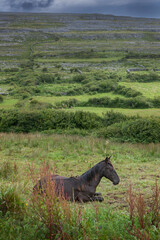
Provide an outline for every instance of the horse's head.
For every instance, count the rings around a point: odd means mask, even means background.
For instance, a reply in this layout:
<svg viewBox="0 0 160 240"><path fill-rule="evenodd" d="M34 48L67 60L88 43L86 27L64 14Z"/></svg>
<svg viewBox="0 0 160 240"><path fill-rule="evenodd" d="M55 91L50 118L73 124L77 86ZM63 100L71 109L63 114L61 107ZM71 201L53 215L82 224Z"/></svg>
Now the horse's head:
<svg viewBox="0 0 160 240"><path fill-rule="evenodd" d="M104 161L105 164L103 168L103 176L107 178L111 181L112 181L114 185L118 184L120 180L119 177L116 172L110 160L110 157L106 157L106 159Z"/></svg>

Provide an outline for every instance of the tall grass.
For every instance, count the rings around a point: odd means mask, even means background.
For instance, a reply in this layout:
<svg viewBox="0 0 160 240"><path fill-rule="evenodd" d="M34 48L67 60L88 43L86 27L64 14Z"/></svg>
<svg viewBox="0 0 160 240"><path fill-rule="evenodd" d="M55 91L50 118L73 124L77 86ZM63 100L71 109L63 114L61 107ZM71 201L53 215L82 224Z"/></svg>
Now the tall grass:
<svg viewBox="0 0 160 240"><path fill-rule="evenodd" d="M137 239L148 240L155 239L159 239L160 235L160 188L158 184L156 179L155 185L152 190L151 197L150 195L150 200L147 202L142 193L136 194L138 193L133 192L132 185L130 185L128 193L129 214L130 215L131 225L127 227L127 230L130 235L136 237Z"/></svg>

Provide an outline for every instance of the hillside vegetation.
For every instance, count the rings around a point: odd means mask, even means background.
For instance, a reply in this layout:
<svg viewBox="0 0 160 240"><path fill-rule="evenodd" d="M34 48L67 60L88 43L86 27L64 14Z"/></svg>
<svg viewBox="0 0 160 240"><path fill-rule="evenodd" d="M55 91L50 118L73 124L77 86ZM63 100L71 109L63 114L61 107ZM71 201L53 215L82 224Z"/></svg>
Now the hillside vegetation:
<svg viewBox="0 0 160 240"><path fill-rule="evenodd" d="M79 14L75 15L41 14L1 14L1 35L0 46L1 56L0 87L1 91L0 96L0 107L3 111L0 112L0 131L32 132L37 131L51 130L59 132L62 128L71 133L73 132L71 129L75 128L75 132L79 133L84 129L83 134L93 134L99 137L99 132L103 132L102 128L105 128L105 132L104 137L117 139L118 141L159 142L160 138L159 133L150 135L153 126L159 130L160 103L159 86L160 79L159 68L160 55L159 48L159 41L160 35L158 31L160 23L159 19L150 19L108 16L109 15L87 15ZM132 115L135 127L140 122L148 122L145 124L146 133L142 138L130 136L130 127L127 134L124 125L128 128L131 124L128 115ZM116 122L124 122L118 128L120 132L125 132L125 136L115 135ZM48 116L49 113L50 124L39 124L36 130L36 125L40 118L43 122ZM93 125L95 116L87 113L88 111L97 113L102 119L97 123L97 119ZM106 123L106 112L115 119ZM69 124L61 123L63 114L64 119L73 119L75 115L76 120L65 120ZM97 125L96 131L87 122L90 117L93 126ZM28 128L26 125L30 116L32 123ZM4 126L3 120L7 115L9 120ZM116 117L117 112L122 112L124 116ZM53 124L58 115L59 123ZM83 125L79 118L83 114ZM85 113L76 113L79 109ZM17 116L20 115L21 119Z"/></svg>

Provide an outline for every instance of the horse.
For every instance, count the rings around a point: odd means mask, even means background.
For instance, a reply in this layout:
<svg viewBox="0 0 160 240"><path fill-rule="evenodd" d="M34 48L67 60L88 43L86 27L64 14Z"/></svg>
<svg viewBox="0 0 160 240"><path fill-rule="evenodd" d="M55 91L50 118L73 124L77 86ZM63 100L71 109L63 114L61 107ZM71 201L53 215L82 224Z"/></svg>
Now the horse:
<svg viewBox="0 0 160 240"><path fill-rule="evenodd" d="M52 175L51 174L50 179L53 184L54 181L54 191L55 191L57 195L63 195L64 199L71 201L82 202L98 201L100 202L104 201L104 199L101 194L102 193L96 193L96 189L102 178L103 177L104 177L110 180L115 185L117 185L120 181L119 177L116 172L110 160L110 157L106 157L105 160L101 161L94 166L90 169L81 175L76 177L67 177L56 175ZM33 190L42 194L46 192L48 177L46 176L38 181L38 183L34 186Z"/></svg>

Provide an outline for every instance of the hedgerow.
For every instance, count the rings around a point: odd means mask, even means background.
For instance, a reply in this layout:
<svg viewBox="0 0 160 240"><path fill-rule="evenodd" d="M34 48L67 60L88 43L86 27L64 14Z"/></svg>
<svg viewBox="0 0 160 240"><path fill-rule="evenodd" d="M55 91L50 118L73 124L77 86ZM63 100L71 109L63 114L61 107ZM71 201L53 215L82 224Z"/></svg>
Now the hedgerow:
<svg viewBox="0 0 160 240"><path fill-rule="evenodd" d="M84 104L84 106L106 107L121 108L130 108L134 109L139 108L137 109L149 108L153 106L152 102L151 102L147 99L143 97L128 98L128 99L116 97L115 99L112 99L108 97L104 97L102 98L90 98L87 103L86 101Z"/></svg>
<svg viewBox="0 0 160 240"><path fill-rule="evenodd" d="M72 112L59 111L49 109L47 110L24 111L12 110L4 111L0 111L0 131L3 132L31 132L47 130L54 129L65 129L69 128L70 129L74 128L85 129L93 129L101 126L102 122L102 120L100 117L93 113L79 111L74 113Z"/></svg>
<svg viewBox="0 0 160 240"><path fill-rule="evenodd" d="M107 138L111 138L122 142L145 143L149 143L153 142L156 143L160 142L160 118L152 118L143 119L145 118L140 118L138 119L137 119L116 123L104 129L100 130L99 135L104 137Z"/></svg>
<svg viewBox="0 0 160 240"><path fill-rule="evenodd" d="M94 113L85 112L81 111L73 112L68 112L60 110L46 109L48 110L36 110L34 111L30 110L26 111L18 110L10 110L6 111L2 110L0 112L0 132L22 132L26 133L31 132L57 132L61 133L66 132L72 134L76 133L79 134L82 129L84 135L90 134L106 138L110 138L122 142L126 141L129 142L142 142L140 143L160 142L160 118L141 118L137 116L135 117L128 117L120 113L116 113L112 111L108 112L102 117L100 117Z"/></svg>

